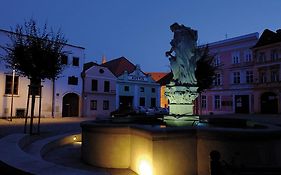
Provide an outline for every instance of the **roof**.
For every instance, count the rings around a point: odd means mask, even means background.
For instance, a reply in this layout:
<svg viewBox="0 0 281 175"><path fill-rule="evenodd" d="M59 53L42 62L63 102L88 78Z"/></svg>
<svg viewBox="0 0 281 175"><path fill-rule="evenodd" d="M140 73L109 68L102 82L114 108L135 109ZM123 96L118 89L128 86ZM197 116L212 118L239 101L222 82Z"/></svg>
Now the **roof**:
<svg viewBox="0 0 281 175"><path fill-rule="evenodd" d="M268 29L265 29L262 34L255 46L252 47L255 48L271 44L279 42L281 42L281 29L280 29L275 32L272 31Z"/></svg>
<svg viewBox="0 0 281 175"><path fill-rule="evenodd" d="M83 72L84 72L93 66L100 66L100 65L94 62L88 62L84 64L83 67Z"/></svg>
<svg viewBox="0 0 281 175"><path fill-rule="evenodd" d="M67 45L68 46L77 48L85 50L85 48L81 46L74 45L72 44L66 43L63 45ZM0 29L0 32L3 32L11 34L18 34L16 33L15 32L2 29ZM23 36L24 36L24 35L23 34ZM25 36L26 36L26 35L25 34Z"/></svg>
<svg viewBox="0 0 281 175"><path fill-rule="evenodd" d="M172 72L168 73L163 77L156 82L160 84L160 85L164 85L169 84L173 77L173 75Z"/></svg>
<svg viewBox="0 0 281 175"><path fill-rule="evenodd" d="M151 75L151 78L155 81L157 81L164 77L164 76L168 74L167 72L147 72L145 73Z"/></svg>
<svg viewBox="0 0 281 175"><path fill-rule="evenodd" d="M136 66L127 59L124 57L119 57L121 58L114 59L107 62L101 65L105 67L106 67L117 77L118 77L124 73L126 70L128 73L132 73L136 68Z"/></svg>

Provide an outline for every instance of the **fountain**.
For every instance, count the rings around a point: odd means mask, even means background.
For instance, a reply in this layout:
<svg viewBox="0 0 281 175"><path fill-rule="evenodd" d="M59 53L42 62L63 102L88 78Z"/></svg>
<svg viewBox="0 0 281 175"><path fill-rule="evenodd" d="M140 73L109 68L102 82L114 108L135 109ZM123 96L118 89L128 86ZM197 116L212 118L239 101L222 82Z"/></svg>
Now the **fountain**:
<svg viewBox="0 0 281 175"><path fill-rule="evenodd" d="M164 117L165 125L144 124L130 123L119 123L108 121L87 121L81 123L82 131L82 144L81 155L83 162L95 166L107 168L129 168L140 175L206 175L210 173L209 168L210 163L209 154L214 150L218 150L221 154L221 158L227 162L234 162L235 166L281 166L281 154L279 150L281 146L281 130L279 127L265 124L256 123L246 119L221 119L212 117L205 119L201 125L192 126L194 122L198 122L198 116L192 115L193 107L192 101L197 97L196 79L194 73L198 56L196 49L197 32L188 27L176 23L171 25L171 29L174 33L174 37L171 43L172 48L166 54L169 58L174 77L172 82L168 84L165 93L169 100L170 114Z"/></svg>

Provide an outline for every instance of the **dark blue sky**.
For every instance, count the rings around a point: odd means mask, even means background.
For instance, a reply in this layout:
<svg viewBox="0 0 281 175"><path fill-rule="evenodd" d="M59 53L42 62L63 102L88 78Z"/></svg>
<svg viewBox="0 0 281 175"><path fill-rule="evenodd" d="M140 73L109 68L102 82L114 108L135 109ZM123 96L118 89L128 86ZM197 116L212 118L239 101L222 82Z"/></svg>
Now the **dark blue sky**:
<svg viewBox="0 0 281 175"><path fill-rule="evenodd" d="M168 27L176 21L199 31L199 44L207 43L224 39L227 33L228 38L255 32L261 33L265 28L275 30L281 27L281 1L277 0L237 0L233 1L221 0L137 0L44 0L2 0L0 7L0 28L8 30L17 24L21 24L32 17L42 24L47 21L48 25L57 29L60 27L63 31L70 44L78 45L86 48L86 61L96 61L100 63L102 55L105 55L108 60L124 56L136 64L140 64L143 71L169 71L169 64L168 59L164 56L164 52L170 48L169 42L173 36Z"/></svg>

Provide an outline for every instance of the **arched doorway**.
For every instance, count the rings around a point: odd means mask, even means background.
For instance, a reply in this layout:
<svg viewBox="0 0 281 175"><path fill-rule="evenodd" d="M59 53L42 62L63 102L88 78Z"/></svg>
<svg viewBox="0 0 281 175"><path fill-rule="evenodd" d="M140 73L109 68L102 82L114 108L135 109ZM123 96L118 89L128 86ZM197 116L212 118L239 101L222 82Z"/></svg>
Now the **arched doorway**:
<svg viewBox="0 0 281 175"><path fill-rule="evenodd" d="M266 92L261 95L261 113L268 114L274 114L278 113L278 98L276 94L272 92Z"/></svg>
<svg viewBox="0 0 281 175"><path fill-rule="evenodd" d="M69 93L65 95L64 94L63 100L62 117L78 117L79 115L79 96L77 94L73 93Z"/></svg>

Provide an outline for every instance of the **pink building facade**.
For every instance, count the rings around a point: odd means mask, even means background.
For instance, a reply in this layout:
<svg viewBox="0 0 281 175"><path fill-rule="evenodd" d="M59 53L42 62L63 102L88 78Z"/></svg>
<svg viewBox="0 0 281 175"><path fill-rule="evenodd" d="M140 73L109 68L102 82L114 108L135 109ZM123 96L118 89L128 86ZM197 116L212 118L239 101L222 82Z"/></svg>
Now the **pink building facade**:
<svg viewBox="0 0 281 175"><path fill-rule="evenodd" d="M281 31L280 29L275 32L266 29L262 34L259 40L256 44L252 49L254 58L255 66L256 78L257 82L254 87L254 106L253 104L254 111L258 113L273 114L281 113L281 104L280 106L281 96L280 70L281 58Z"/></svg>
<svg viewBox="0 0 281 175"><path fill-rule="evenodd" d="M245 113L254 113L256 109L255 108L255 94L253 89L257 80L257 75L254 66L254 61L252 52L251 48L257 43L258 39L258 33L252 33L250 34L241 36L216 42L209 44L209 48L211 53L215 55L214 64L216 66L216 70L212 88L204 91L200 95L197 101L197 109L196 113L201 115L216 114Z"/></svg>

